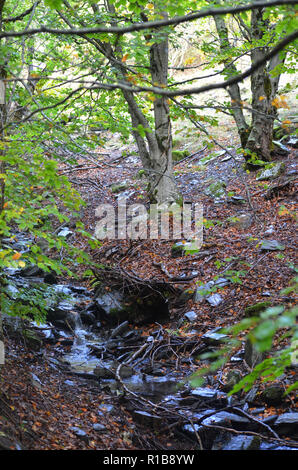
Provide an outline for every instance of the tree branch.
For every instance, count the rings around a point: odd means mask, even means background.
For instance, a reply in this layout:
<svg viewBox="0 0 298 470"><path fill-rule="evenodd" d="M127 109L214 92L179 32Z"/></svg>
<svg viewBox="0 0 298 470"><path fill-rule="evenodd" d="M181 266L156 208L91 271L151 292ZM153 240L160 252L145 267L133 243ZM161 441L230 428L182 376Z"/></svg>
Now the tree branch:
<svg viewBox="0 0 298 470"><path fill-rule="evenodd" d="M200 11L190 14L176 17L169 19L153 21L146 23L135 23L128 26L119 27L115 26L106 27L84 28L75 29L71 28L67 29L61 29L51 28L44 26L25 31L8 31L0 33L0 39L6 37L20 37L25 35L28 36L43 33L47 33L61 35L75 35L103 33L112 34L123 34L133 32L142 31L148 29L156 29L168 26L171 26L192 21L209 16L214 16L240 13L240 12L252 10L269 7L291 5L297 5L297 0L268 0L266 1L260 1L245 5L240 5L235 7L223 8L212 8Z"/></svg>

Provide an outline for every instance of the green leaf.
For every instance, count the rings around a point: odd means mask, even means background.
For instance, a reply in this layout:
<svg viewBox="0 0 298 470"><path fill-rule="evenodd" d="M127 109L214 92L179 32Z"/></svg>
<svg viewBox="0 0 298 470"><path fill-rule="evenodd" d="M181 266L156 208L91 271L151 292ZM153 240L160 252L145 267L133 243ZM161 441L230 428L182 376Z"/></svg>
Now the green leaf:
<svg viewBox="0 0 298 470"><path fill-rule="evenodd" d="M46 5L50 7L51 8L59 10L60 9L62 4L62 0L44 0L45 4Z"/></svg>

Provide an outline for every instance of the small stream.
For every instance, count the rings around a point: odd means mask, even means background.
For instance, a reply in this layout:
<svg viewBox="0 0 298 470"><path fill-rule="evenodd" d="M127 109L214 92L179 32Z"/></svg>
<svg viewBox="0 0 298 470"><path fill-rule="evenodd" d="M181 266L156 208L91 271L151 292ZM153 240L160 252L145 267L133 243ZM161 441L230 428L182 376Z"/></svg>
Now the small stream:
<svg viewBox="0 0 298 470"><path fill-rule="evenodd" d="M26 271L9 269L6 273L10 295L16 298L25 288L29 291L35 288L42 288L47 303L48 313L46 325L38 325L32 321L30 326L42 337L44 342L51 344L56 357L68 370L83 378L96 380L100 389L108 390L112 397L117 395L124 385L127 390L151 402L158 403L179 415L184 422L179 429L180 434L196 442L199 434L205 449L256 449L287 450L286 445L281 445L273 441L263 441L253 436L247 435L247 431L264 434L262 423L272 426L272 434L280 431L291 438L298 437L298 413L291 412L265 420L257 417L266 408L254 406L254 396L240 401L236 396L230 397L220 390L219 384L215 381L208 383L203 387L191 388L187 380L194 370L193 363L182 356L186 363L183 367L176 367L174 362L156 354L153 361L147 353L154 344L162 344L162 329L158 328L151 336L144 336L126 321L119 325L103 326L95 313L90 313L90 306L94 305L93 294L83 287L45 282L45 274L33 267ZM132 412L136 421L151 428L160 422L161 418L150 410L139 409ZM235 436L229 432L206 428L210 423L244 432ZM261 423L233 411L233 405L247 413L251 407L254 418L259 418ZM119 368L119 363L126 364L120 369L121 385L115 374ZM140 355L130 363L130 359L138 350L143 351ZM11 318L6 321L18 322L18 318Z"/></svg>

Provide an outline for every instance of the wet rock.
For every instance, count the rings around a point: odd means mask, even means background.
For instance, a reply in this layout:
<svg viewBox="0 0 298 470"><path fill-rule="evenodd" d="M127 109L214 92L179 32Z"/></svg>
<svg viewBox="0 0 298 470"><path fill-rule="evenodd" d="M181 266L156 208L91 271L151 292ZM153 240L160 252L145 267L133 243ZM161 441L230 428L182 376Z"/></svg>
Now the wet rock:
<svg viewBox="0 0 298 470"><path fill-rule="evenodd" d="M256 178L257 181L271 180L276 178L281 175L284 172L285 168L285 164L282 162L278 162L274 163L271 163L265 166L267 167L267 168L260 170L257 175Z"/></svg>
<svg viewBox="0 0 298 470"><path fill-rule="evenodd" d="M274 385L270 386L269 386L261 393L260 397L262 401L269 405L278 405L282 403L284 399L284 390L282 386Z"/></svg>
<svg viewBox="0 0 298 470"><path fill-rule="evenodd" d="M281 141L273 140L272 142L274 146L273 153L275 153L279 155L286 156L290 153L290 151L287 147L287 146L282 143Z"/></svg>
<svg viewBox="0 0 298 470"><path fill-rule="evenodd" d="M33 265L25 268L20 271L20 275L21 277L30 278L43 278L43 281L48 284L57 284L57 278L54 272L47 272L38 267L38 266Z"/></svg>
<svg viewBox="0 0 298 470"><path fill-rule="evenodd" d="M65 379L64 384L72 387L76 385L73 381L69 380L66 380Z"/></svg>
<svg viewBox="0 0 298 470"><path fill-rule="evenodd" d="M100 415L104 415L104 412L111 413L111 414L115 411L115 407L112 405L104 403L102 403L98 408L98 414Z"/></svg>
<svg viewBox="0 0 298 470"><path fill-rule="evenodd" d="M229 451L238 450L257 450L260 448L260 444L261 442L259 437L257 436L237 435L239 436L233 436L229 442L227 444L223 446L221 450L231 450Z"/></svg>
<svg viewBox="0 0 298 470"><path fill-rule="evenodd" d="M217 408L221 406L225 406L227 403L227 398L226 394L214 389L206 387L198 387L192 390L191 390L189 394L181 399L181 405L185 406L194 404L202 402L210 404L210 403Z"/></svg>
<svg viewBox="0 0 298 470"><path fill-rule="evenodd" d="M213 425L231 427L231 426L236 429L248 429L253 430L250 421L245 417L224 411L220 411L215 414L211 416L206 418L202 421L202 425ZM255 429L256 425L254 423L253 428Z"/></svg>
<svg viewBox="0 0 298 470"><path fill-rule="evenodd" d="M161 417L144 411L139 410L135 410L134 412L133 410L133 416L136 422L137 422L142 425L147 426L151 428L158 429L161 425L163 421Z"/></svg>
<svg viewBox="0 0 298 470"><path fill-rule="evenodd" d="M276 240L261 240L260 246L260 250L263 251L283 251L285 248L285 246Z"/></svg>
<svg viewBox="0 0 298 470"><path fill-rule="evenodd" d="M89 438L86 432L81 429L77 427L74 426L69 428L74 434L82 440L87 443L89 442Z"/></svg>
<svg viewBox="0 0 298 470"><path fill-rule="evenodd" d="M271 307L272 303L269 301L265 301L263 302L259 302L253 305L246 307L244 311L246 317L250 317L257 316L262 312L266 310L267 308Z"/></svg>
<svg viewBox="0 0 298 470"><path fill-rule="evenodd" d="M219 332L222 329L220 328L216 328L216 329L206 332L201 338L207 346L217 346L223 343L228 337L228 336Z"/></svg>
<svg viewBox="0 0 298 470"><path fill-rule="evenodd" d="M27 346L28 348L34 351L40 351L40 350L43 346L43 342L39 334L33 331L28 329L24 329L23 332L23 336L25 340Z"/></svg>
<svg viewBox="0 0 298 470"><path fill-rule="evenodd" d="M298 437L298 412L290 412L282 414L278 417L274 424L274 428L278 433L283 435L287 435L294 439Z"/></svg>
<svg viewBox="0 0 298 470"><path fill-rule="evenodd" d="M101 290L96 293L96 297L95 301L97 305L99 312L105 316L103 317L112 323L118 322L120 318L127 314L127 310L125 304L124 305L125 300L123 296L119 291L115 291L107 292Z"/></svg>
<svg viewBox="0 0 298 470"><path fill-rule="evenodd" d="M273 225L269 225L265 232L264 233L265 236L272 235L274 232L274 227Z"/></svg>

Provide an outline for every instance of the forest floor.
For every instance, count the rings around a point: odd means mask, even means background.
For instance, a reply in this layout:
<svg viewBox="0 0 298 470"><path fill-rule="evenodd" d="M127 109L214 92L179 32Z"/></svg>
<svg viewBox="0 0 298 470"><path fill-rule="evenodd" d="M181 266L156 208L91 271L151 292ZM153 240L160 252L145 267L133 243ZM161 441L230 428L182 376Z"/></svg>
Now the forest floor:
<svg viewBox="0 0 298 470"><path fill-rule="evenodd" d="M177 289L195 291L199 283L205 283L228 270L233 270L242 283L234 282L219 291L224 300L216 308L205 302L196 304L191 298L181 307L173 308L170 312L170 318L164 328L178 331L183 335L191 335L190 329L185 326L179 327L179 321L187 311L195 311L198 320L191 327L199 337L212 328L229 326L242 319L246 307L269 298L273 305L282 304L290 308L296 303L293 295L285 296L279 292L288 286L295 274L293 267L295 260L295 186L292 182L275 192L269 200L264 197L273 183L266 181L256 181L256 173L243 171L243 161L235 151L235 143L229 138L228 142L220 141L231 150L228 154L220 148L215 149L215 158L208 161L209 150L197 148L194 155L174 165L177 184L185 200L203 204L205 224L202 250L210 251L210 256L201 259L196 254L173 258L171 251L174 240L105 240L99 249L90 253L91 257L99 263L120 265L125 272L137 274L142 280L159 279L169 283L171 278L198 272L197 276L187 282L174 284ZM20 448L39 449L91 449L104 450L121 449L132 450L148 448L165 449L192 449L192 444L182 443L170 432L158 433L148 429L136 428L130 413L125 407L117 405L117 414L109 413L104 409L109 396L100 393L89 383L78 377L67 377L49 361L44 353L37 354L26 349L23 345L9 339L6 345L6 364L1 369L0 426L4 433L11 436L11 441L6 441L7 448ZM82 220L92 234L96 225L95 209L102 203L109 203L116 207L119 194L127 196L127 204L146 203L145 181L138 175L141 166L131 147L116 148L116 144L98 150L98 167L89 169L85 161L79 162L84 166L67 173L87 205L82 208ZM217 201L203 193L208 186L219 179L225 182L226 197L224 201ZM289 147L290 153L286 156L275 156L286 164L285 174L293 174L297 160L297 150ZM296 396L292 393L281 408L268 406L264 411L264 416L281 413L285 407L297 408ZM260 243L262 239L277 240L286 247L283 251L260 251ZM125 182L125 190L118 194L112 192L112 184ZM87 436L78 436L73 430L74 425L87 430ZM92 428L95 423L105 424L105 433L99 433ZM37 372L43 386L32 381L32 371ZM288 373L292 376L284 376L282 380L284 386L293 381L292 372ZM227 373L233 366L227 364L221 372L223 382ZM65 383L66 377L76 384L75 391ZM244 203L239 204L232 196L242 196ZM241 225L238 218L245 214L245 224ZM149 335L155 324L146 326ZM84 240L78 239L74 242L81 247ZM103 405L100 415L98 411L99 404ZM274 347L282 347L276 343Z"/></svg>

